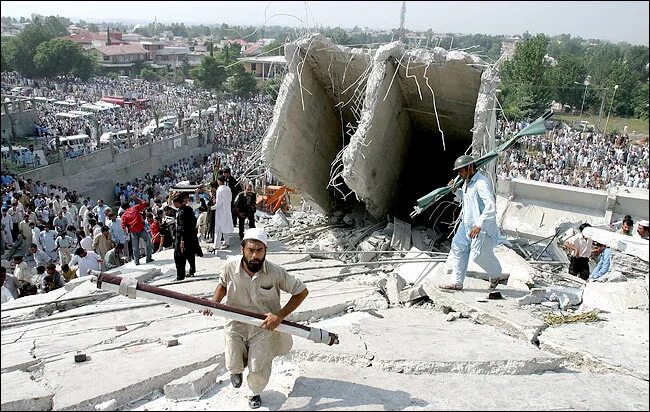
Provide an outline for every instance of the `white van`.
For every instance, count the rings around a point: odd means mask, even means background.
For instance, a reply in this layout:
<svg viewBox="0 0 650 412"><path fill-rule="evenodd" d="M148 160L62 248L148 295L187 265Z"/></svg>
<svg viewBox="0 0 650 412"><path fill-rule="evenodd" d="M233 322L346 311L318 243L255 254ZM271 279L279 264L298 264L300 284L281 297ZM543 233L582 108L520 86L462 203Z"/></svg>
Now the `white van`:
<svg viewBox="0 0 650 412"><path fill-rule="evenodd" d="M94 114L93 112L87 111L76 110L72 110L68 112L68 113L77 115L82 117L86 117L93 116Z"/></svg>
<svg viewBox="0 0 650 412"><path fill-rule="evenodd" d="M111 134L113 138L114 144L118 144L126 142L128 140L127 138L128 130L121 130L117 132L106 132L100 136L100 143L102 146L110 144Z"/></svg>
<svg viewBox="0 0 650 412"><path fill-rule="evenodd" d="M168 124L172 127L176 124L178 119L177 116L173 115L167 115L169 116L164 116L159 119L159 126L164 127L164 124ZM154 119L152 120L151 120L148 126L155 127L156 125L156 120ZM164 128L168 128L170 127L166 127Z"/></svg>
<svg viewBox="0 0 650 412"><path fill-rule="evenodd" d="M72 149L76 151L83 151L87 147L92 145L92 141L90 137L86 134L78 134L59 138L59 147L66 149ZM53 150L56 148L56 139L51 139L48 144Z"/></svg>
<svg viewBox="0 0 650 412"><path fill-rule="evenodd" d="M81 104L81 108L88 111L93 112L107 112L112 110L112 107L109 107L104 105L100 105L96 104L87 103L82 105Z"/></svg>

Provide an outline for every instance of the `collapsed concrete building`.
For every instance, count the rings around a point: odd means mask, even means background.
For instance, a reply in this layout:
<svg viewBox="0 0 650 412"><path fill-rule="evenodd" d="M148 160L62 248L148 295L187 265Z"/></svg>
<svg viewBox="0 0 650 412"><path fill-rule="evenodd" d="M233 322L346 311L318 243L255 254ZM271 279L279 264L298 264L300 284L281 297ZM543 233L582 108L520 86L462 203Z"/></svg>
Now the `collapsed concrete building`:
<svg viewBox="0 0 650 412"><path fill-rule="evenodd" d="M340 200L356 199L363 202L368 212L377 219L392 216L407 216L417 199L436 187L447 184L455 157L470 151L475 155L481 155L494 146L495 107L495 92L498 80L492 67L476 56L463 51L408 49L402 43L394 42L375 49L353 49L336 45L319 34L286 45L285 52L289 67L280 89L272 123L264 138L262 159L277 177L291 187L297 188L302 196L323 211L331 211Z"/></svg>

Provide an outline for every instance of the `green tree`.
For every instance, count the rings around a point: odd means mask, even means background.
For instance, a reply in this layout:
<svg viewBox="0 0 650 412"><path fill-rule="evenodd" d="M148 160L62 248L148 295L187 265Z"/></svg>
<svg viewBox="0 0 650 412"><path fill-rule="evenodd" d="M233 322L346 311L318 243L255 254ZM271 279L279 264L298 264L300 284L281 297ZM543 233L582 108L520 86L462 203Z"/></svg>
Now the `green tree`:
<svg viewBox="0 0 650 412"><path fill-rule="evenodd" d="M242 98L247 98L257 92L257 81L254 73L246 72L241 65L237 64L233 68L235 72L230 81L229 86L232 93Z"/></svg>
<svg viewBox="0 0 650 412"><path fill-rule="evenodd" d="M160 80L160 76L152 69L148 67L143 67L140 72L140 76L143 80L150 81L156 81Z"/></svg>
<svg viewBox="0 0 650 412"><path fill-rule="evenodd" d="M284 45L283 43L276 41L274 41L274 42L268 45L263 47L262 52L262 54L275 55L283 55L285 54Z"/></svg>
<svg viewBox="0 0 650 412"><path fill-rule="evenodd" d="M269 96L273 103L275 103L277 99L278 93L283 79L279 76L268 80L263 83L262 90L265 94Z"/></svg>
<svg viewBox="0 0 650 412"><path fill-rule="evenodd" d="M100 30L98 25L94 23L89 23L87 26L87 30L94 33L99 33Z"/></svg>
<svg viewBox="0 0 650 412"><path fill-rule="evenodd" d="M523 41L516 48L512 60L505 62L502 69L502 87L505 104L504 108L507 116L515 118L531 117L549 107L551 101L547 71L547 67L544 62L548 40L544 35L540 34Z"/></svg>
<svg viewBox="0 0 650 412"><path fill-rule="evenodd" d="M44 77L51 77L68 74L78 67L82 60L90 58L82 53L81 47L76 43L69 40L59 39L55 39L43 42L37 47L33 60L37 74Z"/></svg>
<svg viewBox="0 0 650 412"><path fill-rule="evenodd" d="M557 60L557 65L549 69L548 74L550 86L552 87L553 98L557 101L576 107L581 105L583 95L584 87L574 84L583 82L587 75L587 70L582 59L578 56L572 54L562 53Z"/></svg>
<svg viewBox="0 0 650 412"><path fill-rule="evenodd" d="M223 84L227 77L226 70L223 65L213 57L209 56L204 56L199 66L189 71L192 78L200 84L198 85L207 89L222 90Z"/></svg>

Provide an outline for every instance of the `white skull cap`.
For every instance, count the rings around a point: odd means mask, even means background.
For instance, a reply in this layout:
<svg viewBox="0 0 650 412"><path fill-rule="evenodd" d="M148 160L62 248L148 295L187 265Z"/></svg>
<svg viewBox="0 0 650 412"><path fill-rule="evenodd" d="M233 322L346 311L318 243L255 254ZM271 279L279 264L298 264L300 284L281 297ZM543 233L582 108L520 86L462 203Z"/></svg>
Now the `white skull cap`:
<svg viewBox="0 0 650 412"><path fill-rule="evenodd" d="M255 240L257 240L261 242L266 246L268 246L268 238L266 232L261 228L250 228L245 231L242 241L250 239Z"/></svg>

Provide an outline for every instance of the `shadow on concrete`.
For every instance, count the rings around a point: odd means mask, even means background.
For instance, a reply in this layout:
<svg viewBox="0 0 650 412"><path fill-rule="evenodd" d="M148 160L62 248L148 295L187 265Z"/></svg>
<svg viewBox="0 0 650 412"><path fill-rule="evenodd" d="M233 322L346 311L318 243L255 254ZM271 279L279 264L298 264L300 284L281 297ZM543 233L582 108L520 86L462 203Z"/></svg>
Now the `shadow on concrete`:
<svg viewBox="0 0 650 412"><path fill-rule="evenodd" d="M406 408L427 407L430 403L417 398L412 398L410 394L404 391L387 390L375 387L337 380L304 377L300 377L295 382L294 387L287 400L289 408L282 410L325 410L335 408L346 410L354 409L358 407L367 407L371 405L382 405L384 410L402 410ZM305 398L306 404L299 406L302 401L296 398Z"/></svg>

